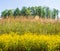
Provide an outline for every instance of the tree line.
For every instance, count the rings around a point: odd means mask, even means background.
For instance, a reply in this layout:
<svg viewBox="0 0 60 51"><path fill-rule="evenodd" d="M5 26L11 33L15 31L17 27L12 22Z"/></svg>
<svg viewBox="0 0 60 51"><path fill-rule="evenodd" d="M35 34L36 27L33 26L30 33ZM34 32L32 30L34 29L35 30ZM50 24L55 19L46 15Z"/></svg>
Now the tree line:
<svg viewBox="0 0 60 51"><path fill-rule="evenodd" d="M36 15L42 18L50 18L55 19L57 17L58 19L59 10L55 9L55 8L51 10L49 7L36 6L34 7L30 7L26 8L28 7L24 7L21 9L17 8L14 10L5 10L1 12L1 17L6 18L7 16L10 17L14 16L14 18L18 16L28 16L26 17L30 16L34 16L35 18Z"/></svg>

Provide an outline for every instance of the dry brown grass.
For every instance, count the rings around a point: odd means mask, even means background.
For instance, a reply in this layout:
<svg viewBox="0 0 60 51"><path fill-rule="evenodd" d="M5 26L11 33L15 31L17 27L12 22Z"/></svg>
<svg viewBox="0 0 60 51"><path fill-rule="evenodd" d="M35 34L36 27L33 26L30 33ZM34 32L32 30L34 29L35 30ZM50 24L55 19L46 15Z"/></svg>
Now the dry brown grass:
<svg viewBox="0 0 60 51"><path fill-rule="evenodd" d="M0 19L0 23L3 22L12 22L10 21L15 22L16 21L21 22L25 22L29 21L31 22L35 22L38 21L36 22L46 23L50 23L48 22L53 23L60 22L60 20L51 19L41 18L40 19L37 15L35 18L29 17L28 18L24 16L24 18L22 15L21 17L13 18L8 18L2 19L4 18Z"/></svg>
<svg viewBox="0 0 60 51"><path fill-rule="evenodd" d="M36 33L45 34L59 34L60 32L60 20L56 21L58 20L50 19L46 19L42 18L36 19L38 17L34 18L29 18L31 17L28 18L24 17L20 17L18 18L12 18L0 19L0 34L5 33L10 33L11 31L14 32L19 32L17 33L22 34L26 32Z"/></svg>

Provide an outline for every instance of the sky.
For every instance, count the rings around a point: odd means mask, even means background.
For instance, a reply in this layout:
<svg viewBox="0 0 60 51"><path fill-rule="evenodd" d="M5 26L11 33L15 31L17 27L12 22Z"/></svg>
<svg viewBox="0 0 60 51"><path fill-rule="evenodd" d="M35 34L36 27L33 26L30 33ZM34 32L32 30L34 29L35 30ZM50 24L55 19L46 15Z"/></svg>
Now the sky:
<svg viewBox="0 0 60 51"><path fill-rule="evenodd" d="M60 10L60 0L0 0L0 14L1 16L1 12L5 10L6 9L16 9L17 7L21 9L23 6L29 7L30 5L30 7L33 6L47 6L51 9L55 8L59 10ZM60 12L59 15L60 17Z"/></svg>

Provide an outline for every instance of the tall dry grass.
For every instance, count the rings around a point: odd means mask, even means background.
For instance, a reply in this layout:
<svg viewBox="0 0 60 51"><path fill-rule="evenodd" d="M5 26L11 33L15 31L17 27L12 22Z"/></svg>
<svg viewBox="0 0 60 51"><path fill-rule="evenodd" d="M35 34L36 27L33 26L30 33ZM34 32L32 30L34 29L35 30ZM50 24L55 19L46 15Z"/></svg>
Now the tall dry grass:
<svg viewBox="0 0 60 51"><path fill-rule="evenodd" d="M36 18L29 18L23 17L19 17L17 18L12 18L0 19L0 34L4 33L17 32L20 34L22 34L26 32L28 32L40 34L59 34L60 32L60 21L57 21L53 19L47 19L39 18L37 21Z"/></svg>

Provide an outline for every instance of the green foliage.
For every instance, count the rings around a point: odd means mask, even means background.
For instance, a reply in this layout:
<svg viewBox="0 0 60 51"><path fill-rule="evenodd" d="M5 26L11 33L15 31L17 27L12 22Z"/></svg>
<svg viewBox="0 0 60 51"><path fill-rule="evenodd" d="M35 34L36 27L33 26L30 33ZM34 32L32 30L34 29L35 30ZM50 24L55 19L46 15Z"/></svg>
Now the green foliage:
<svg viewBox="0 0 60 51"><path fill-rule="evenodd" d="M13 16L13 14L12 10L8 10L8 15L9 17Z"/></svg>
<svg viewBox="0 0 60 51"><path fill-rule="evenodd" d="M8 14L8 10L4 10L1 14L2 17L6 18L6 16L8 16L7 12Z"/></svg>
<svg viewBox="0 0 60 51"><path fill-rule="evenodd" d="M28 8L24 7L23 7L21 11L21 15L26 16L26 9Z"/></svg>
<svg viewBox="0 0 60 51"><path fill-rule="evenodd" d="M16 9L13 14L15 16L19 16L20 15L20 11L19 8L16 8Z"/></svg>
<svg viewBox="0 0 60 51"><path fill-rule="evenodd" d="M37 15L42 18L51 18L55 19L57 17L58 19L59 11L60 10L55 9L51 10L51 9L48 8L50 7L46 7L38 6L39 7L36 6L34 7L30 7L26 8L28 7L24 7L20 10L19 8L16 8L14 11L10 10L4 10L1 14L2 17L11 16L11 15L16 16L30 16L30 15L35 17Z"/></svg>

